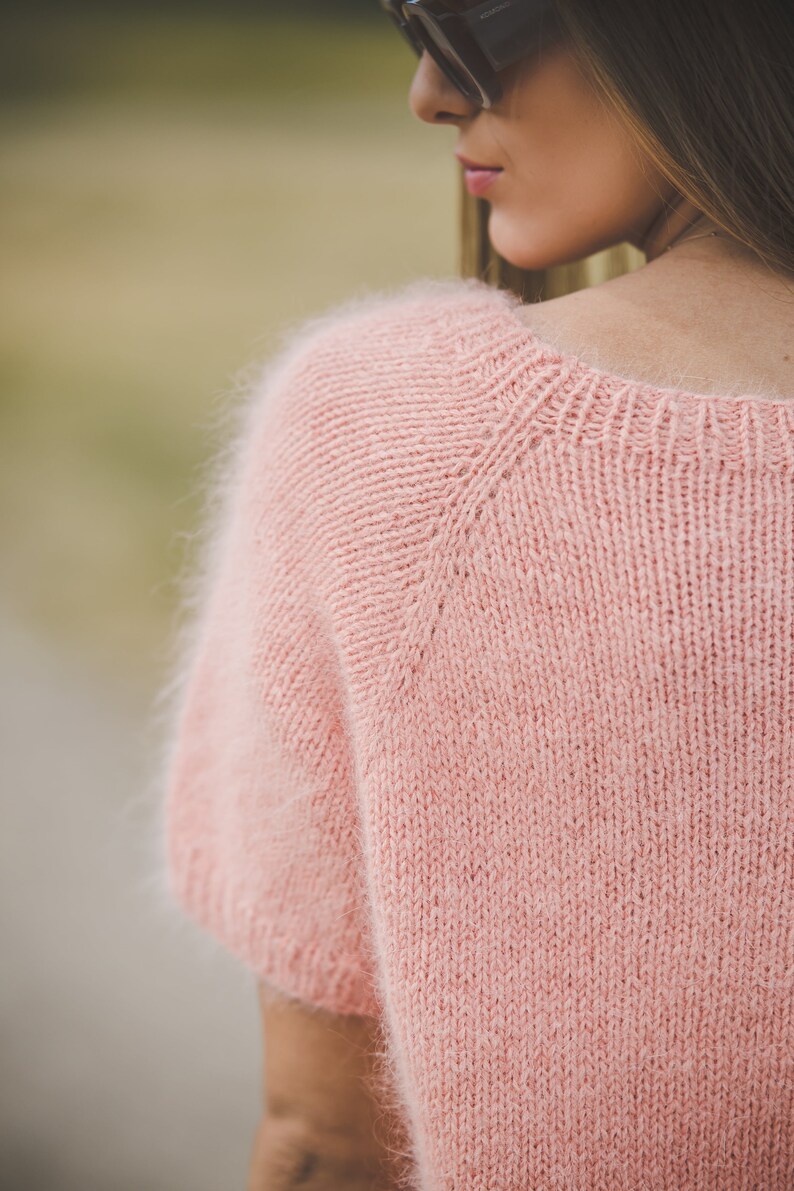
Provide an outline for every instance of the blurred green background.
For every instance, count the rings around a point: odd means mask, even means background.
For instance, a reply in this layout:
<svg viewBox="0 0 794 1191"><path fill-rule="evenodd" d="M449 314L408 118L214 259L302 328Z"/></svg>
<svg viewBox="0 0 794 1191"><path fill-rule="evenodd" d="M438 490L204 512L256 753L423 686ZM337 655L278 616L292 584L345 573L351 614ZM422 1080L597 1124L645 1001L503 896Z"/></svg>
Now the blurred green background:
<svg viewBox="0 0 794 1191"><path fill-rule="evenodd" d="M354 293L394 287L419 275L451 275L457 268L458 195L453 130L427 127L409 112L408 90L416 62L374 2L345 4L28 6L6 19L0 59L0 210L5 315L0 323L3 600L26 623L67 643L89 664L145 689L162 669L175 619L178 573L190 563L190 537L199 514L203 469L216 444L219 413L243 374L271 352L281 329Z"/></svg>

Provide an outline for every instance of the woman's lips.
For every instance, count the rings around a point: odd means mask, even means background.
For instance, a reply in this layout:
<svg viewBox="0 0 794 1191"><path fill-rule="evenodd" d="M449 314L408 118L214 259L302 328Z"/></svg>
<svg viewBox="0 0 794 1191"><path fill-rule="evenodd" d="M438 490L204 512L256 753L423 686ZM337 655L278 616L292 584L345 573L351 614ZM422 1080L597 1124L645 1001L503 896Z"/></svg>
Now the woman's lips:
<svg viewBox="0 0 794 1191"><path fill-rule="evenodd" d="M464 168L464 178L466 187L469 193L479 196L487 190L503 170L503 168L472 161L459 152L455 152L455 156Z"/></svg>
<svg viewBox="0 0 794 1191"><path fill-rule="evenodd" d="M501 169L473 168L466 168L464 174L465 185L470 194L477 196L481 196L500 175L503 171Z"/></svg>
<svg viewBox="0 0 794 1191"><path fill-rule="evenodd" d="M454 154L464 168L478 170L501 170L503 167L496 166L491 163L482 163L468 158L457 150Z"/></svg>

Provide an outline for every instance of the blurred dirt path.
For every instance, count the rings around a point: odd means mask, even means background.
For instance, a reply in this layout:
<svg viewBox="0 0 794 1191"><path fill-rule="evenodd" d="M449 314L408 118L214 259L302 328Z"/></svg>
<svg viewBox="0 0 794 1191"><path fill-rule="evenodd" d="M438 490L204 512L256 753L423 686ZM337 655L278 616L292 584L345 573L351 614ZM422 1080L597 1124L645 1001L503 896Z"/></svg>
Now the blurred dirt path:
<svg viewBox="0 0 794 1191"><path fill-rule="evenodd" d="M153 745L150 708L121 689L111 689L26 629L0 603L0 725L3 769L2 826L0 833L0 1047L3 1069L0 1121L0 1188L32 1191L242 1191L259 1106L260 1038L254 987L250 975L198 930L160 907L152 878L154 815L151 787Z"/></svg>

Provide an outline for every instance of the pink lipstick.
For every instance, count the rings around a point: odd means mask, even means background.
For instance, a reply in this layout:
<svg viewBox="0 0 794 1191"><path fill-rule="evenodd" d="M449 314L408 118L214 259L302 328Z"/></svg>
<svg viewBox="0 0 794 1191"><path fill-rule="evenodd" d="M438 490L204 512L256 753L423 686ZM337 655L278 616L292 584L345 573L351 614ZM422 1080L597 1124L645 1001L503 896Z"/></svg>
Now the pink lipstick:
<svg viewBox="0 0 794 1191"><path fill-rule="evenodd" d="M480 196L487 190L495 179L499 177L502 171L500 170L466 169L464 174L465 184L468 191L473 195Z"/></svg>
<svg viewBox="0 0 794 1191"><path fill-rule="evenodd" d="M496 167L472 161L461 154L456 152L456 157L464 167L464 179L467 190L473 195L480 196L486 191L502 171L502 167Z"/></svg>

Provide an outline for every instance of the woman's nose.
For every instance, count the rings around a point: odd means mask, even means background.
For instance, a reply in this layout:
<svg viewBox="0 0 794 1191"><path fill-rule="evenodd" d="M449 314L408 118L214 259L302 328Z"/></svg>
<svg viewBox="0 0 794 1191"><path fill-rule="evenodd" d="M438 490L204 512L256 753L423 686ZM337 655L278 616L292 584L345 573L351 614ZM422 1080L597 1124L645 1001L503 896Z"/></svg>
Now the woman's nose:
<svg viewBox="0 0 794 1191"><path fill-rule="evenodd" d="M446 124L459 122L471 118L479 109L464 96L439 67L426 50L420 60L409 91L409 107L414 115L425 122Z"/></svg>

